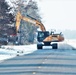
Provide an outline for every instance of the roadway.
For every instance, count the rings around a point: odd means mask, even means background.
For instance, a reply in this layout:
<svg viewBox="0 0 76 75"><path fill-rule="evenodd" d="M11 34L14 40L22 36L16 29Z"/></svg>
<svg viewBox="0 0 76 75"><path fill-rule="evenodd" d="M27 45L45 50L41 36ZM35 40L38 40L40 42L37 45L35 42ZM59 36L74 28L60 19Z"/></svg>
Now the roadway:
<svg viewBox="0 0 76 75"><path fill-rule="evenodd" d="M14 58L8 60L4 60L6 61L0 63L0 75L76 75L76 55L75 53L76 51L72 51L66 50L68 51L62 50L38 50L34 52L33 53L21 56L18 56Z"/></svg>

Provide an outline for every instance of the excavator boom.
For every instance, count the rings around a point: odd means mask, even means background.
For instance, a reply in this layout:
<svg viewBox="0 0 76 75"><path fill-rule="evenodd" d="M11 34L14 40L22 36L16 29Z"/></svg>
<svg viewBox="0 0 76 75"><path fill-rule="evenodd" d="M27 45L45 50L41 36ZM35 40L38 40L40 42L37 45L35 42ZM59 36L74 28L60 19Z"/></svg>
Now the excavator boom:
<svg viewBox="0 0 76 75"><path fill-rule="evenodd" d="M36 20L31 20L33 19L22 16L20 12L18 12L16 16L16 31L18 32L20 25L20 21L23 20L27 22L29 22L39 27L42 31L46 31L46 30L43 24L40 22Z"/></svg>

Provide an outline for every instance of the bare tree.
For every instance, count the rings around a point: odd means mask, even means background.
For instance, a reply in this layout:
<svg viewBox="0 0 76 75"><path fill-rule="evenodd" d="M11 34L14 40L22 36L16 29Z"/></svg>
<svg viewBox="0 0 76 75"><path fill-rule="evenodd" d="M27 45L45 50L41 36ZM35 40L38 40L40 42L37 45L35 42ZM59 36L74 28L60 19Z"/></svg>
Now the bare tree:
<svg viewBox="0 0 76 75"><path fill-rule="evenodd" d="M12 5L11 6L12 10L11 8L11 13L12 11L14 15L16 18L16 15L18 11L24 16L28 17L28 15L32 17L37 19L38 20L42 19L41 18L39 14L38 15L38 10L37 3L35 1L29 0L18 0L14 1L16 0L13 1L11 0ZM20 30L19 28L20 32L20 42L23 44L29 43L33 43L34 41L34 33L35 33L37 29L38 28L34 26L34 25L27 22L21 21L20 26ZM14 24L15 26L15 21Z"/></svg>

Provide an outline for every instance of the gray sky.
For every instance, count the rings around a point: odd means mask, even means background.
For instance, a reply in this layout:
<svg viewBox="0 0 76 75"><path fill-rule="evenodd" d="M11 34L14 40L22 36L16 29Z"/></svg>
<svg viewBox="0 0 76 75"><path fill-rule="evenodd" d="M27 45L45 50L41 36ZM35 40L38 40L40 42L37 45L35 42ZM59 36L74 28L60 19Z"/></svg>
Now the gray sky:
<svg viewBox="0 0 76 75"><path fill-rule="evenodd" d="M72 30L76 30L76 0L37 0L40 11L41 16L42 14L42 19L43 23L45 26L47 30L54 29L58 30L57 29L63 30L68 29Z"/></svg>

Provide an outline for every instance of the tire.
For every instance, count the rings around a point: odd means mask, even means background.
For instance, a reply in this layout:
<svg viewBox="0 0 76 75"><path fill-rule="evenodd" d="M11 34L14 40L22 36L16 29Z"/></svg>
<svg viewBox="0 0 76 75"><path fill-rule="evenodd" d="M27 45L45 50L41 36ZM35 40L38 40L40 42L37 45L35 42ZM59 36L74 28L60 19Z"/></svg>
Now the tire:
<svg viewBox="0 0 76 75"><path fill-rule="evenodd" d="M42 49L42 44L37 44L37 49Z"/></svg>
<svg viewBox="0 0 76 75"><path fill-rule="evenodd" d="M52 44L52 49L58 49L58 45L55 43L56 44Z"/></svg>

